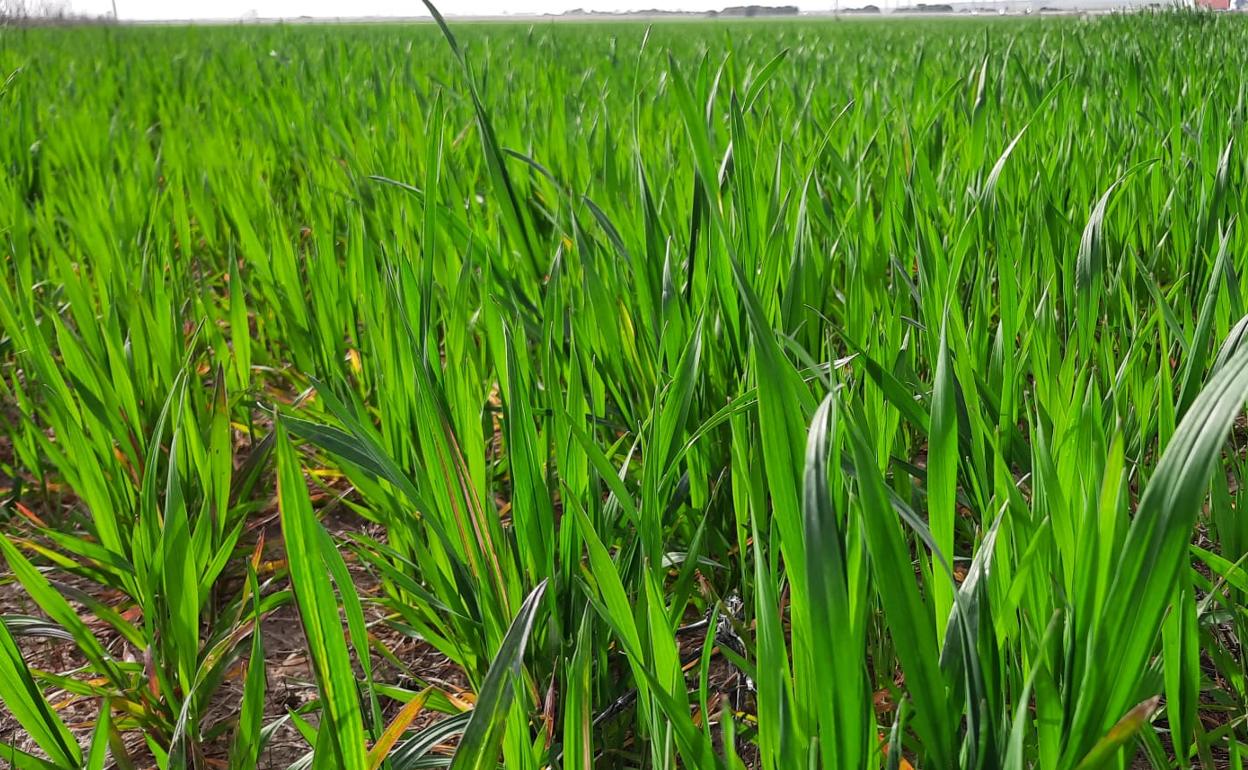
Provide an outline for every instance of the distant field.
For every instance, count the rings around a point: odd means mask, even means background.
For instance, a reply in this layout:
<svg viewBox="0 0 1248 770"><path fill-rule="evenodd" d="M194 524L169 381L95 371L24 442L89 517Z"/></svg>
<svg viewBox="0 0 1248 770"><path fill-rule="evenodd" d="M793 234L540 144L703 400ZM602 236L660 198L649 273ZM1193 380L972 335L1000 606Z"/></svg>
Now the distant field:
<svg viewBox="0 0 1248 770"><path fill-rule="evenodd" d="M550 24L397 25L0 29L0 567L0 764L21 770L511 768L1046 770L1241 767L1248 733L1248 504L1246 170L1248 25L1236 17L1171 13L1075 18Z"/></svg>

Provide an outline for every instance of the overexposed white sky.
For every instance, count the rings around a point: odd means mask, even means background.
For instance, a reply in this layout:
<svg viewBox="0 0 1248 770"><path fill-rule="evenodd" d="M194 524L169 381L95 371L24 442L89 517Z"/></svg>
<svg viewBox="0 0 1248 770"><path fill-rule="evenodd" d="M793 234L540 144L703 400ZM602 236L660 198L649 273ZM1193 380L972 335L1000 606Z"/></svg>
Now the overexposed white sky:
<svg viewBox="0 0 1248 770"><path fill-rule="evenodd" d="M389 16L410 17L427 15L421 0L116 0L119 18L137 20L234 19L253 14L267 18L289 18L307 16L327 18L342 17ZM599 11L659 8L666 10L704 11L735 5L757 4L772 5L797 4L804 10L820 10L833 7L833 1L797 2L790 0L623 0L441 0L434 3L445 16L559 13L576 8ZM111 0L64 0L73 12L100 15L111 14Z"/></svg>

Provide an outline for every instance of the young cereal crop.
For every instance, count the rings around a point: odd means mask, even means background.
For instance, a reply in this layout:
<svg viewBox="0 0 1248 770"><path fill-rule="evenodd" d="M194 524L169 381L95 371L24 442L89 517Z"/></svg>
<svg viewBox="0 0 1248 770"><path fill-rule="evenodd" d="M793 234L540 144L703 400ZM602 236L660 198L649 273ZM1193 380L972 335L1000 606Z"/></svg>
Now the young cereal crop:
<svg viewBox="0 0 1248 770"><path fill-rule="evenodd" d="M1241 768L1248 749L1248 556L1245 307L1248 25L1234 16L1171 11L1087 18L477 23L329 26L0 28L0 764L21 770L539 768L942 770Z"/></svg>

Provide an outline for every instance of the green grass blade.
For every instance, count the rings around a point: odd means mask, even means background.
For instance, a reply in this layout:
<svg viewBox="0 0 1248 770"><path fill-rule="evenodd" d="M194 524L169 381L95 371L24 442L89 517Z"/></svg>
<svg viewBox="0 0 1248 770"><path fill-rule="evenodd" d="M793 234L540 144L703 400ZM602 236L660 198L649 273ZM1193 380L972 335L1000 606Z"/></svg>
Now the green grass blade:
<svg viewBox="0 0 1248 770"><path fill-rule="evenodd" d="M496 766L503 738L505 719L515 694L516 687L522 685L524 655L534 629L547 584L543 581L529 593L514 619L491 665L451 764L451 770L482 770Z"/></svg>
<svg viewBox="0 0 1248 770"><path fill-rule="evenodd" d="M322 549L324 540L323 531L312 510L303 474L283 425L278 423L277 448L278 499L289 564L291 580L322 703L322 720L318 733L313 768L334 767L344 770L367 770L363 721L350 657L338 613L339 601L330 582Z"/></svg>

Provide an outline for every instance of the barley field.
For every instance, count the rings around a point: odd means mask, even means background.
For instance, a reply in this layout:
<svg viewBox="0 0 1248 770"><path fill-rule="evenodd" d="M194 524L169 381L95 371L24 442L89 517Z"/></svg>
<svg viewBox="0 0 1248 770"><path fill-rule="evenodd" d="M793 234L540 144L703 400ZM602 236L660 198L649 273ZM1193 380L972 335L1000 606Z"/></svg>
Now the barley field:
<svg viewBox="0 0 1248 770"><path fill-rule="evenodd" d="M0 765L22 770L341 769L1043 770L1241 768L1248 750L1248 451L1246 338L1248 21L1175 10L1094 17L568 23L0 28Z"/></svg>

